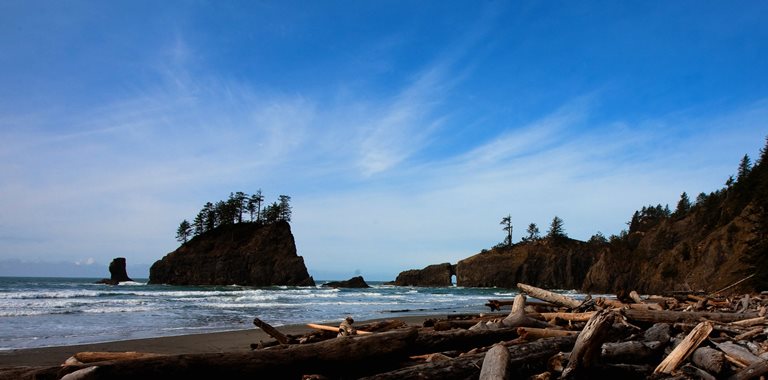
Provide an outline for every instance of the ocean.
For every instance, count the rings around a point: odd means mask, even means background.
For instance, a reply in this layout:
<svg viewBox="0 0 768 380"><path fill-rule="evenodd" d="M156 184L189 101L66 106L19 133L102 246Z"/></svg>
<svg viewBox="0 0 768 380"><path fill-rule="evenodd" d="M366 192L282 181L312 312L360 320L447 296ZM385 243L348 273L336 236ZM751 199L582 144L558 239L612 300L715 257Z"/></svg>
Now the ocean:
<svg viewBox="0 0 768 380"><path fill-rule="evenodd" d="M335 289L321 287L322 281L315 287L180 286L148 285L144 279L115 286L96 284L97 278L40 278L0 277L0 350L5 350L77 344L255 328L252 323L255 316L274 326L312 322L338 323L349 314L359 321L408 315L438 315L488 312L489 308L483 305L490 299L511 299L518 293L510 289L446 287L440 288L398 287L372 281L370 289Z"/></svg>

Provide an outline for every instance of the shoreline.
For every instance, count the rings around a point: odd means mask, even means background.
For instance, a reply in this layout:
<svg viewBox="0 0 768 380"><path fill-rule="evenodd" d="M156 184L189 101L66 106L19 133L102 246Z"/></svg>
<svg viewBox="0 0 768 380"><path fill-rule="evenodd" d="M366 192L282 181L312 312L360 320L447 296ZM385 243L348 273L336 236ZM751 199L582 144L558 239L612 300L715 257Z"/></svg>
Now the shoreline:
<svg viewBox="0 0 768 380"><path fill-rule="evenodd" d="M165 354L184 354L230 352L251 352L250 344L273 339L260 328L253 327L248 329L219 332L158 337L94 343L19 349L0 351L0 368L26 366L53 366L60 365L67 359L76 353L88 351L101 352L139 352ZM443 318L446 314L417 315L356 321L355 325L384 320L401 320L412 326L421 326L424 321L431 318ZM314 330L304 324L293 324L274 327L285 335L300 335ZM339 322L325 322L324 324L332 325Z"/></svg>

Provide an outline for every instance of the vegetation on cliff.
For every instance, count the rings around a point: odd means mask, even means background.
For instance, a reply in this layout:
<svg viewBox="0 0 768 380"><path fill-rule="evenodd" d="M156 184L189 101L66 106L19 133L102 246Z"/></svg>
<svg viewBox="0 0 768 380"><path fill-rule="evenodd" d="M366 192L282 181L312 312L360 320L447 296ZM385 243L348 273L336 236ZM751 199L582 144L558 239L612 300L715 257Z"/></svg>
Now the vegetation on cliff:
<svg viewBox="0 0 768 380"><path fill-rule="evenodd" d="M277 201L267 205L262 209L265 199L260 188L255 194L250 195L243 192L230 193L229 198L225 201L221 200L215 203L207 202L195 217L191 224L186 218L178 225L176 239L185 244L190 237L197 236L221 226L244 222L262 224L269 224L281 221L290 222L292 214L290 203L291 196L280 195ZM244 218L247 214L248 219Z"/></svg>
<svg viewBox="0 0 768 380"><path fill-rule="evenodd" d="M627 223L628 228L607 238L599 231L586 242L568 238L560 218L554 218L546 235L540 238L538 225L531 223L520 243L511 244L512 217L504 217L501 222L505 235L505 241L492 248L457 263L457 284L461 286L489 286L512 287L518 282L526 282L546 287L563 288L579 288L590 291L614 292L622 289L652 292L693 289L713 291L750 276L750 281L742 284L741 290L768 290L768 138L755 164L747 154L740 161L736 174L725 181L725 187L710 193L700 193L694 200L684 191L673 212L668 205L648 205L635 212Z"/></svg>

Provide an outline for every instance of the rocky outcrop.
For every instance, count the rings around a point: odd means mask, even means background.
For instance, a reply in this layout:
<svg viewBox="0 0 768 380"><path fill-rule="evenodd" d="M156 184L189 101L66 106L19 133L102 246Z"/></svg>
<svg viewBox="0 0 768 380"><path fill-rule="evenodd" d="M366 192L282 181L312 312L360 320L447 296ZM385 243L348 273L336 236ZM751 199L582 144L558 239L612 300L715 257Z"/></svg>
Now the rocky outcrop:
<svg viewBox="0 0 768 380"><path fill-rule="evenodd" d="M580 288L590 267L596 260L595 248L592 244L566 238L558 238L519 243L509 247L501 247L480 253L458 262L456 272L458 286L473 287L494 287L513 288L520 282L547 288L562 289L575 289Z"/></svg>
<svg viewBox="0 0 768 380"><path fill-rule="evenodd" d="M342 288L371 288L365 281L362 276L357 276L345 281L334 281L326 283L322 285L323 287Z"/></svg>
<svg viewBox="0 0 768 380"><path fill-rule="evenodd" d="M149 282L155 284L190 285L238 285L261 286L279 285L314 286L314 281L308 273L302 257L297 255L294 238L287 222L280 221L271 224L241 223L220 226L213 230L197 236L152 265Z"/></svg>
<svg viewBox="0 0 768 380"><path fill-rule="evenodd" d="M134 281L127 275L126 264L126 258L119 257L112 260L109 266L110 278L108 279L103 279L97 282L103 284L116 285L121 282Z"/></svg>
<svg viewBox="0 0 768 380"><path fill-rule="evenodd" d="M448 286L452 286L452 276L456 274L454 266L449 263L442 263L428 266L422 269L418 269L408 270L400 273L392 284L399 286L441 287Z"/></svg>

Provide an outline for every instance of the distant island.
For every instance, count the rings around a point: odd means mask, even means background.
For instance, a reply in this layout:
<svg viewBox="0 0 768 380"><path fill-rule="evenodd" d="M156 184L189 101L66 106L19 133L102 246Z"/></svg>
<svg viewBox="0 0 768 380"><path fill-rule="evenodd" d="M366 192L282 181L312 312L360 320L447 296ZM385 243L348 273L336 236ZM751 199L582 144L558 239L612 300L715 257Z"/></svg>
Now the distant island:
<svg viewBox="0 0 768 380"><path fill-rule="evenodd" d="M261 286L281 285L314 286L314 280L308 273L302 257L297 255L295 243L289 224L291 217L290 196L280 195L279 200L262 208L263 197L260 191L250 196L242 192L231 193L227 201L207 202L192 222L182 221L177 232L177 237L182 243L180 247L154 263L150 269L149 283L179 285L238 285Z"/></svg>
<svg viewBox="0 0 768 380"><path fill-rule="evenodd" d="M422 286L448 282L454 274L457 286L514 288L519 281L547 288L576 289L592 292L619 292L623 290L634 290L650 293L674 290L702 290L713 292L739 282L732 290L753 291L768 289L768 161L768 137L759 159L753 164L748 154L742 157L736 173L725 181L725 187L707 194L701 193L693 200L683 191L674 210L660 204L646 206L634 213L628 223L629 228L607 238L599 231L586 242L568 238L562 218L554 217L545 236L541 236L537 224L529 224L524 238L517 244L512 243L512 219L509 215L501 220L506 237L502 243L460 261L456 265L444 264L403 272L398 278L402 284Z"/></svg>

